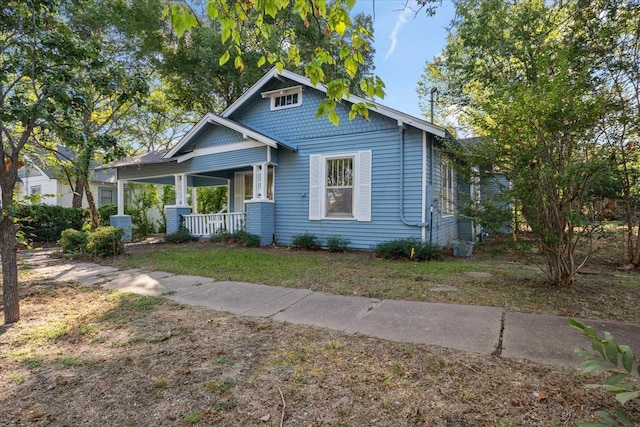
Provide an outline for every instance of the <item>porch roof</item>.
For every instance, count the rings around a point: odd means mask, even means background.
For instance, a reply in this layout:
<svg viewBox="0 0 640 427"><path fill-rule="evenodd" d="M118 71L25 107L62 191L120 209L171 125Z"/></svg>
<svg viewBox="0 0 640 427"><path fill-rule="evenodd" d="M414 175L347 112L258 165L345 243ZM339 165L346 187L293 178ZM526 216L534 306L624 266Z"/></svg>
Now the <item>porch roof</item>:
<svg viewBox="0 0 640 427"><path fill-rule="evenodd" d="M166 163L178 160L176 159L166 159L164 156L168 150L160 150L158 151L153 151L134 156L124 158L95 168L97 170L116 168L123 167L138 166L150 164Z"/></svg>

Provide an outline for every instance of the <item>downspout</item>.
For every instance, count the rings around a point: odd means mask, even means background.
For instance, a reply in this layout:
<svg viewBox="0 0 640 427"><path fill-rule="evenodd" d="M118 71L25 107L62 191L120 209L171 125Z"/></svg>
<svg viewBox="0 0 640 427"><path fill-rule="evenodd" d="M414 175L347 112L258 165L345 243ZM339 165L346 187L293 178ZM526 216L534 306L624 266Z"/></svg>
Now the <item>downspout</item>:
<svg viewBox="0 0 640 427"><path fill-rule="evenodd" d="M425 227L429 225L424 222L411 223L406 220L404 216L404 151L404 129L405 131L404 123L398 122L400 134L400 205L400 217L403 223L408 226L417 227Z"/></svg>

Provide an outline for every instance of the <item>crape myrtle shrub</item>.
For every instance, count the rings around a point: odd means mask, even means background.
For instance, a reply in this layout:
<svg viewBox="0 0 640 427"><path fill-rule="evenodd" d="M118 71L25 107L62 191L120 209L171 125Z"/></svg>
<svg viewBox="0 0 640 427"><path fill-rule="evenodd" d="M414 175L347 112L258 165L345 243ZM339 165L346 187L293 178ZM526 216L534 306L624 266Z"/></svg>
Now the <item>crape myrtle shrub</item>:
<svg viewBox="0 0 640 427"><path fill-rule="evenodd" d="M83 210L78 208L69 208L52 205L40 204L35 204L31 205L19 205L17 208L16 217L22 231L27 239L31 241L48 242L54 242L59 240L63 230L70 229L81 230L84 221L83 214Z"/></svg>

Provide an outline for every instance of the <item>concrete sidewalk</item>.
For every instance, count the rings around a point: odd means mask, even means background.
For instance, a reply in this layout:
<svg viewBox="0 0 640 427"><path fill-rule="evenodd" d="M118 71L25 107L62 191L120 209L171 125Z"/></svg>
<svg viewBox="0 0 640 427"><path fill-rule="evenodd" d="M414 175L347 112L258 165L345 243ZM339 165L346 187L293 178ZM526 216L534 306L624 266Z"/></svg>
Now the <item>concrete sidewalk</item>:
<svg viewBox="0 0 640 427"><path fill-rule="evenodd" d="M76 263L49 257L46 252L24 252L20 268L32 268L42 275L56 281L72 281L87 285L151 296L162 296L175 301L239 315L270 318L278 321L322 327L354 334L361 334L396 341L435 345L460 350L560 365L578 366L581 360L573 351L579 347L590 348L590 342L570 326L566 317L505 312L499 307L476 306L376 299L335 295L303 289L298 289L239 282L220 281L200 276L176 275L161 271L122 270L90 263ZM600 333L607 331L612 333L617 342L629 345L636 353L640 353L640 325L582 319Z"/></svg>

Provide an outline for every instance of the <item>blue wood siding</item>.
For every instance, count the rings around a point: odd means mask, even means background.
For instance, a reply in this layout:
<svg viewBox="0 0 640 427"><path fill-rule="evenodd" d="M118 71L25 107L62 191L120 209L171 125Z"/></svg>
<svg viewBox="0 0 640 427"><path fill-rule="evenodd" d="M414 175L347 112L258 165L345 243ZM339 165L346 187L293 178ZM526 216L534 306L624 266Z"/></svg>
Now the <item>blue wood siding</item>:
<svg viewBox="0 0 640 427"><path fill-rule="evenodd" d="M350 108L350 104L339 105L336 111L340 117L340 125L337 127L330 123L326 117L316 118L317 105L325 98L323 93L311 88L305 87L302 94L302 106L280 110L270 111L270 98L264 99L257 95L247 108L235 113L231 119L239 122L246 126L283 143L294 145L320 136L327 137L377 131L389 129L397 129L396 121L379 114L371 113L368 121L359 116L353 120L349 120L348 113Z"/></svg>
<svg viewBox="0 0 640 427"><path fill-rule="evenodd" d="M382 241L404 238L421 238L421 228L406 225L402 222L400 212L400 132L397 128L390 130L350 135L347 144L343 137L315 138L299 142L297 153L281 152L281 165L276 168L275 192L276 222L276 241L281 244L289 244L293 235L304 233L311 233L324 240L332 236L341 236L351 240L350 247L364 249L369 249L374 245ZM329 220L309 221L309 155L314 154L325 154L347 152L362 150L372 150L372 220L368 222L358 222L354 220ZM404 215L408 222L417 223L421 221L422 207L421 203L422 149L421 133L416 131L414 135L405 135L405 199Z"/></svg>

